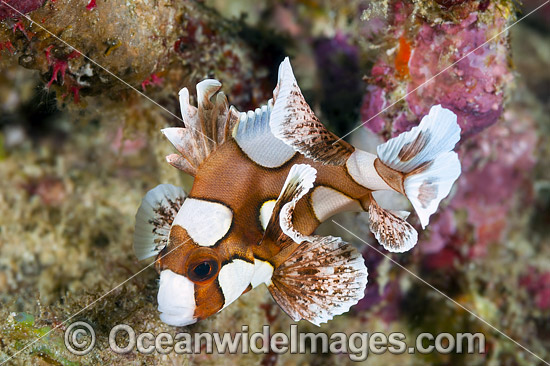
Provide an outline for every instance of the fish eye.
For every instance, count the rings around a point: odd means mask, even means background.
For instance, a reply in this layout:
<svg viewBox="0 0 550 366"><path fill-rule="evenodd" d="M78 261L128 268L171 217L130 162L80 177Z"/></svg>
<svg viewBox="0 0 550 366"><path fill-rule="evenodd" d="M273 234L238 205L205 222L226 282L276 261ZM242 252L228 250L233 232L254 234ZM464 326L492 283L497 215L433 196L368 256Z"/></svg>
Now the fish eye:
<svg viewBox="0 0 550 366"><path fill-rule="evenodd" d="M212 268L211 264L207 261L205 261L196 266L193 270L194 273L197 277L202 278L206 277L212 272Z"/></svg>
<svg viewBox="0 0 550 366"><path fill-rule="evenodd" d="M196 282L203 282L208 280L218 273L218 262L213 259L207 259L201 261L197 263L192 264L189 268L188 273L188 277L191 281Z"/></svg>

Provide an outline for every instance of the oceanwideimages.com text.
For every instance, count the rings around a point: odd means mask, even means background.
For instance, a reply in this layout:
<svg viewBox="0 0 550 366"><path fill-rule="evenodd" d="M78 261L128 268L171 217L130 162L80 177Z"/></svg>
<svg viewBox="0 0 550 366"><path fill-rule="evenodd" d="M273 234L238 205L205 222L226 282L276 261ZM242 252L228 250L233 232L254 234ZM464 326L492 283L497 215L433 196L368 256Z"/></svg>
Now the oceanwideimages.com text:
<svg viewBox="0 0 550 366"><path fill-rule="evenodd" d="M264 325L261 332L250 332L248 326L242 326L240 332L226 333L209 332L193 333L184 332L155 334L148 332L137 333L130 325L122 324L113 327L108 335L110 349L115 353L122 354L137 352L144 354L167 354L171 353L182 354L217 353L221 354L250 353L301 354L332 353L347 354L352 361L365 361L370 354L377 355L388 352L392 354L417 353L426 354L437 352L442 354L453 353L481 354L485 352L485 337L483 333L441 333L437 334L421 333L411 340L404 333L394 332L388 334L381 332L359 332L351 333L335 332L330 334L322 332L299 332L297 324L290 325L289 332L272 332L269 325ZM96 346L96 336L93 327L86 322L80 321L71 324L65 331L65 344L68 350L77 355L86 355Z"/></svg>

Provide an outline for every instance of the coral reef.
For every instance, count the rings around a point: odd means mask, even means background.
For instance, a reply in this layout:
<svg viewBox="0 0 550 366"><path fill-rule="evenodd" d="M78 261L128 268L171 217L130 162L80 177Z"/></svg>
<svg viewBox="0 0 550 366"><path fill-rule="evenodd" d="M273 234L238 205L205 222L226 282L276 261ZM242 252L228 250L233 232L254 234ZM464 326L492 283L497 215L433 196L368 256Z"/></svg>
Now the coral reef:
<svg viewBox="0 0 550 366"><path fill-rule="evenodd" d="M367 148L414 126L431 105L440 103L456 112L463 132L459 153L464 173L412 252L385 257L341 229L339 234L362 250L370 275L365 297L351 311L318 328L300 322L300 331L405 333L409 339L422 332L483 332L486 337L486 354L434 354L370 355L365 365L537 365L542 363L392 262L390 257L546 360L550 357L550 237L547 226L550 219L550 58L547 7L505 32L518 13L513 2L503 0L373 1L202 1L4 0L33 19L32 23L0 2L0 326L0 363L21 350L7 365L142 364L222 364L307 365L352 364L347 354L238 353L233 355L202 354L117 354L109 350L108 333L115 324L130 324L139 332L239 332L245 324L251 334L269 323L272 332L289 332L290 319L275 305L263 286L251 291L216 316L187 328L172 328L160 322L156 307L157 273L136 260L132 251L133 219L143 194L161 181L189 188L192 180L163 162L171 149L158 129L182 123L114 77L119 78L178 116L177 93L182 86L191 88L205 76L220 79L231 103L241 110L256 107L268 99L276 79L276 67L284 55L290 55L304 94L323 122L342 135L365 122L365 126L350 136ZM88 320L96 330L99 345L86 356L72 355L63 345L64 330L75 320ZM370 243L366 214L348 214L335 219ZM523 14L541 4L526 0ZM387 203L405 209L408 205L388 197ZM41 26L71 44L71 48L44 30ZM51 331L27 349L22 348ZM339 232L333 224L329 233Z"/></svg>
<svg viewBox="0 0 550 366"><path fill-rule="evenodd" d="M496 3L492 3L483 11L467 13L456 10L451 13L458 18L455 22L442 22L440 18L436 20L426 19L409 26L409 14L416 10L413 6L397 2L393 4L391 25L393 41L385 53L381 53L374 65L369 76L369 83L362 108L362 118L368 128L377 133L393 136L409 129L436 103L454 111L457 115L464 139L497 122L502 112L505 96L505 89L512 79L505 28L511 18L505 14L510 12L509 8L500 9ZM400 108L387 108L397 103ZM494 42L486 42L496 35Z"/></svg>
<svg viewBox="0 0 550 366"><path fill-rule="evenodd" d="M192 88L206 76L224 80L229 94L234 96L231 102L242 109L251 108L270 96L270 89L265 82L266 66L257 61L253 48L238 35L239 25L226 20L214 11L205 7L199 2L185 2L163 1L154 6L146 1L95 2L95 6L91 7L89 1L48 0L38 9L27 14L33 21L12 12L4 14L6 18L0 25L1 52L3 48L12 53L10 60L26 68L38 70L47 87L56 90L60 101L92 109L111 110L129 123L135 120L135 114L147 113L148 104L143 105L143 98L130 89L128 85L145 92L170 112L177 115L177 93L183 85ZM160 118L173 121L173 116L160 114ZM99 99L81 97L101 94ZM30 11L21 5L22 13Z"/></svg>

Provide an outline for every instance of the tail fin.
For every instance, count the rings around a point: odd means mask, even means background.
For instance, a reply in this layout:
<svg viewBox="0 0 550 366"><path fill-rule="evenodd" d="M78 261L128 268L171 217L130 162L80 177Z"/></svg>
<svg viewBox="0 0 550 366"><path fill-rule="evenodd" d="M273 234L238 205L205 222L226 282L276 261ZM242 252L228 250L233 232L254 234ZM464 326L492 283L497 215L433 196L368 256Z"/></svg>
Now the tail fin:
<svg viewBox="0 0 550 366"><path fill-rule="evenodd" d="M452 150L460 138L460 128L458 124L456 115L451 111L436 105L431 108L429 114L424 117L419 125L377 147L377 153L380 160L387 166L404 174L405 178L403 184L405 194L412 204L419 217L423 228L428 224L429 218L436 210L441 200L448 195L453 184L460 174L461 169L457 154Z"/></svg>

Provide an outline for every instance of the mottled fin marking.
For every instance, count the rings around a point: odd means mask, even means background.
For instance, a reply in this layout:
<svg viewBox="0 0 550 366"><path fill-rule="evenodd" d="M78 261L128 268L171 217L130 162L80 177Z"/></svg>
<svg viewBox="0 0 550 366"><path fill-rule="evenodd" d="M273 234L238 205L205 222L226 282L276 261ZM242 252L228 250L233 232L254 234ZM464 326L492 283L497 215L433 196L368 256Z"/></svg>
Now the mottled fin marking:
<svg viewBox="0 0 550 366"><path fill-rule="evenodd" d="M312 236L310 241L304 243L283 263L275 270L268 288L273 298L286 313L295 321L305 319L318 326L330 320L335 316L345 313L363 297L367 282L367 271L362 256L350 245L344 242L340 238Z"/></svg>
<svg viewBox="0 0 550 366"><path fill-rule="evenodd" d="M264 237L269 237L276 243L283 243L283 233L289 236L297 243L301 243L302 239L302 235L292 228L291 224L293 211L297 203L313 186L316 176L316 169L306 164L295 164L290 170L283 187L274 207L269 221L265 230Z"/></svg>
<svg viewBox="0 0 550 366"><path fill-rule="evenodd" d="M417 231L405 220L406 218L400 217L404 211L400 211L396 214L381 208L374 199L371 199L369 210L370 230L381 245L387 250L391 252L401 253L409 250L416 245L418 237Z"/></svg>
<svg viewBox="0 0 550 366"><path fill-rule="evenodd" d="M184 87L179 93L182 118L185 124L185 128L168 128L161 130L180 154L172 154L167 156L168 163L181 170L191 175L195 175L200 164L219 146L230 138L233 128L238 123L239 113L234 109L229 107L227 100L223 92L218 92L222 86L218 80L208 79L197 84L197 94L198 108L190 105L189 100L189 91Z"/></svg>
<svg viewBox="0 0 550 366"><path fill-rule="evenodd" d="M271 130L274 135L307 157L324 164L343 165L354 151L354 147L327 130L314 114L303 96L295 78L288 57L279 66L279 80L274 92L274 105L270 121Z"/></svg>
<svg viewBox="0 0 550 366"><path fill-rule="evenodd" d="M274 136L271 132L269 121L273 105L273 101L269 100L267 104L253 111L240 113L239 122L234 128L233 136L237 143L246 155L254 162L264 167L271 168L278 167L282 165L294 156L295 152L293 148Z"/></svg>
<svg viewBox="0 0 550 366"><path fill-rule="evenodd" d="M411 202L420 219L423 228L428 224L430 215L435 212L441 200L448 195L453 184L460 174L461 170L457 154L451 151L459 140L461 130L458 124L456 115L451 111L436 105L431 108L429 114L424 117L419 125L378 146L377 153L380 161L389 167L404 174L403 186L406 195Z"/></svg>
<svg viewBox="0 0 550 366"><path fill-rule="evenodd" d="M171 225L182 204L186 197L185 192L181 188L168 184L161 184L148 192L143 199L141 204L137 212L134 236L134 251L138 259L141 260L154 256L164 248L168 242Z"/></svg>

